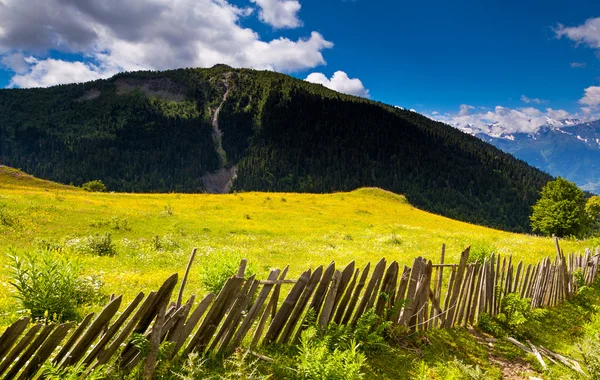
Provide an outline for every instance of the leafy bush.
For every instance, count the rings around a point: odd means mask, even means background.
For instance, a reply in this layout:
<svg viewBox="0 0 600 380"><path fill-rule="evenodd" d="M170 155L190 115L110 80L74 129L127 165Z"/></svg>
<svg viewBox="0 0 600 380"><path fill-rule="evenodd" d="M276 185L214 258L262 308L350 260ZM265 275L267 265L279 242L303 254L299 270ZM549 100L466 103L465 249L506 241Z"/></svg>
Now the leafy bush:
<svg viewBox="0 0 600 380"><path fill-rule="evenodd" d="M354 340L350 341L348 345L340 345L331 350L329 340L331 339L328 335L321 339L317 338L317 331L315 327L310 327L302 332L296 368L299 377L305 379L338 380L349 380L362 379L364 375L361 370L366 360L365 355L358 351L358 346Z"/></svg>
<svg viewBox="0 0 600 380"><path fill-rule="evenodd" d="M373 309L370 309L357 320L356 326L346 325L338 325L331 323L327 331L329 339L330 349L340 346L348 345L352 341L356 342L360 350L364 352L375 352L390 348L385 339L387 330L391 326L391 322L383 322L379 316L375 313Z"/></svg>
<svg viewBox="0 0 600 380"><path fill-rule="evenodd" d="M215 255L203 256L201 260L200 275L200 279L203 284L205 289L216 294L218 294L225 284L228 279L237 273L241 259L238 255L217 254ZM255 272L254 266L250 263L247 264L245 275L246 278L252 276Z"/></svg>
<svg viewBox="0 0 600 380"><path fill-rule="evenodd" d="M105 192L108 190L107 189L104 183L100 180L92 180L81 185L81 188L86 191L91 192Z"/></svg>
<svg viewBox="0 0 600 380"><path fill-rule="evenodd" d="M66 258L53 255L50 251L40 256L25 254L20 257L13 250L9 255L11 262L9 268L10 283L17 291L16 297L20 302L23 308L28 310L33 319L47 319L59 321L74 320L78 319L79 315L77 310L79 306L93 303L102 299L101 289L103 284L98 278L82 277L80 267Z"/></svg>
<svg viewBox="0 0 600 380"><path fill-rule="evenodd" d="M468 261L469 263L473 263L477 262L482 263L485 259L489 259L494 252L496 251L496 247L492 244L487 241L482 240L477 242L472 245L470 251Z"/></svg>
<svg viewBox="0 0 600 380"><path fill-rule="evenodd" d="M527 337L532 324L537 324L547 311L543 309L531 309L531 300L528 298L522 298L519 293L510 293L502 299L500 307L500 313L496 316L492 318L486 314L482 314L479 318L478 325L482 330L490 333L496 336L501 336L509 334L519 337Z"/></svg>
<svg viewBox="0 0 600 380"><path fill-rule="evenodd" d="M112 237L110 233L107 233L102 235L96 235L88 237L88 247L91 251L93 253L99 256L113 256L117 253L116 248L112 240Z"/></svg>

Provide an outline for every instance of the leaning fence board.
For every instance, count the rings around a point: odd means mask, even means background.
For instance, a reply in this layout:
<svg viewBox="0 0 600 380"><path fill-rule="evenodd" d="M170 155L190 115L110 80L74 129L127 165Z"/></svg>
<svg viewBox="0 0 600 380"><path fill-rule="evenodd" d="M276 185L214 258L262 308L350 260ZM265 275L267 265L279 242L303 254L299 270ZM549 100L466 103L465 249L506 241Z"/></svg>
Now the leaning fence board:
<svg viewBox="0 0 600 380"><path fill-rule="evenodd" d="M50 356L56 347L60 344L67 334L69 330L73 327L73 323L65 323L60 325L54 330L35 354L31 358L31 359L23 371L19 379L28 379L35 375L42 365Z"/></svg>
<svg viewBox="0 0 600 380"><path fill-rule="evenodd" d="M383 275L385 269L386 263L386 259L381 259L375 267L371 278L366 288L362 299L357 308L351 323L354 325L360 317L364 313L367 306L370 301L371 295Z"/></svg>
<svg viewBox="0 0 600 380"><path fill-rule="evenodd" d="M351 282L348 286L343 298L341 299L340 304L337 309L334 318L334 322L339 325L342 321L344 314L346 311L349 303L354 291L360 270L361 269L356 269L353 278Z"/></svg>
<svg viewBox="0 0 600 380"><path fill-rule="evenodd" d="M18 360L12 366L6 374L3 380L9 380L14 379L19 372L27 362L30 358L40 347L53 330L57 327L55 326L57 325L51 324L43 327L43 328L33 341L27 348L20 356Z"/></svg>
<svg viewBox="0 0 600 380"><path fill-rule="evenodd" d="M14 347L7 356L5 356L3 360L0 364L0 375L2 375L14 361L21 353L31 342L42 327L42 324L36 324L31 327L24 335Z"/></svg>
<svg viewBox="0 0 600 380"><path fill-rule="evenodd" d="M241 313L241 309L247 307L246 300L251 290L255 291L258 284L254 284L255 275L253 275L246 281L239 292L233 295L234 300L220 328L214 337L208 349L210 351L214 351L219 342L222 340L236 320L239 322L237 318L239 313Z"/></svg>
<svg viewBox="0 0 600 380"><path fill-rule="evenodd" d="M96 339L118 310L122 300L122 296L119 296L109 303L98 315L74 347L65 357L61 363L62 368L76 364L83 356L92 342Z"/></svg>
<svg viewBox="0 0 600 380"><path fill-rule="evenodd" d="M454 316L456 313L455 309L458 301L458 297L460 292L460 284L462 284L465 271L470 251L470 247L468 247L461 255L460 263L458 268L455 283L458 284L454 287L448 310L448 314L445 321L444 327L448 328L452 327L452 324L454 320Z"/></svg>
<svg viewBox="0 0 600 380"><path fill-rule="evenodd" d="M239 345L250 329L254 320L259 314L270 292L273 287L273 284L264 284L262 289L253 305L244 319L240 327L236 333L231 344L234 347ZM279 269L272 269L267 279L269 281L276 281L279 275L280 271Z"/></svg>
<svg viewBox="0 0 600 380"><path fill-rule="evenodd" d="M319 266L312 274L301 296L297 302L280 337L280 343L287 343L302 316L310 298L316 289L317 285L320 281L323 273L323 267Z"/></svg>
<svg viewBox="0 0 600 380"><path fill-rule="evenodd" d="M247 308L252 300L259 286L259 282L255 280L252 280L252 283L249 290L248 290L238 306L233 310L229 314L234 316L233 317L223 338L222 337L221 346L219 353L225 351L238 328L243 317L243 313ZM225 328L225 322L222 328Z"/></svg>
<svg viewBox="0 0 600 380"><path fill-rule="evenodd" d="M342 324L347 324L350 320L354 312L354 310L358 302L361 292L365 285L370 269L370 263L368 263L363 270L361 276L357 285L353 292L351 300L346 309L346 311L342 320Z"/></svg>
<svg viewBox="0 0 600 380"><path fill-rule="evenodd" d="M281 286L280 284L275 286L275 289L261 317L251 342L251 347L256 346L260 340L269 315L269 311L273 306L271 305L276 305L278 301L278 293ZM287 273L289 267L286 267L280 275L279 280L283 280Z"/></svg>
<svg viewBox="0 0 600 380"><path fill-rule="evenodd" d="M105 349L104 348L118 331L118 330L125 322L130 315L135 309L144 297L144 293L140 292L136 297L129 305L113 324L102 337L100 341L96 344L92 351L88 353L86 357L83 362L86 366L91 364L101 350Z"/></svg>
<svg viewBox="0 0 600 380"><path fill-rule="evenodd" d="M296 302L299 298L307 285L311 274L310 270L308 270L303 273L286 298L274 318L273 318L264 338L264 343L270 343L276 340L284 327L285 324L294 307Z"/></svg>
<svg viewBox="0 0 600 380"><path fill-rule="evenodd" d="M20 319L14 323L4 332L0 338L0 359L11 349L16 342L18 338L23 332L27 327L30 321L30 317L25 317Z"/></svg>

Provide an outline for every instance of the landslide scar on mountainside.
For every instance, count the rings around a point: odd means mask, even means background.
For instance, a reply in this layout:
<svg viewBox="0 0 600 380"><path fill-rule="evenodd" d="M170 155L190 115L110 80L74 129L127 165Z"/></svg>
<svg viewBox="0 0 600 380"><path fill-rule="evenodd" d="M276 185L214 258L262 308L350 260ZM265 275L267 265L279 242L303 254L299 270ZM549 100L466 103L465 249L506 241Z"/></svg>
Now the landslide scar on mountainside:
<svg viewBox="0 0 600 380"><path fill-rule="evenodd" d="M229 72L224 75L220 82L224 89L224 94L222 100L216 108L211 108L210 112L212 116L213 138L216 150L219 156L220 165L220 169L213 173L207 173L202 178L203 184L207 193L220 194L231 192L233 182L237 176L237 167L233 166L227 169L227 155L222 144L222 132L219 126L218 117L223 105L226 101L230 91L229 79L233 73Z"/></svg>

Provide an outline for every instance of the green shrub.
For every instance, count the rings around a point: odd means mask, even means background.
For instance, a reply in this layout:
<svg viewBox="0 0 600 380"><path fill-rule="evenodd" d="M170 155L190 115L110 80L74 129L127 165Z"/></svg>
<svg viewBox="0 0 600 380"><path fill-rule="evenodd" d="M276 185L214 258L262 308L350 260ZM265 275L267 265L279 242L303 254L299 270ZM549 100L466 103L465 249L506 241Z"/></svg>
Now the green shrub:
<svg viewBox="0 0 600 380"><path fill-rule="evenodd" d="M96 235L88 237L87 245L91 252L99 256L113 256L117 253L115 244L113 243L111 234L107 233L102 235Z"/></svg>
<svg viewBox="0 0 600 380"><path fill-rule="evenodd" d="M215 255L204 256L201 258L200 279L205 289L216 294L218 294L225 284L228 279L237 273L241 259L238 255L217 254ZM250 263L247 264L245 275L246 278L252 276L255 272L254 266Z"/></svg>
<svg viewBox="0 0 600 380"><path fill-rule="evenodd" d="M489 259L494 252L496 251L496 247L492 244L487 241L482 240L475 243L471 246L468 261L469 263L473 263L477 262L482 263L485 259Z"/></svg>
<svg viewBox="0 0 600 380"><path fill-rule="evenodd" d="M92 180L81 185L81 188L86 191L91 192L105 192L108 190L107 189L104 183L100 180Z"/></svg>
<svg viewBox="0 0 600 380"><path fill-rule="evenodd" d="M329 338L330 350L338 346L348 345L351 341L355 341L362 352L375 352L390 348L386 341L386 334L392 322L382 321L380 317L375 313L373 309L370 309L359 318L355 326L347 325L338 325L331 323L327 331L327 335Z"/></svg>
<svg viewBox="0 0 600 380"><path fill-rule="evenodd" d="M50 251L38 256L30 254L19 256L13 251L9 253L10 262L9 268L10 284L17 290L16 297L20 302L23 309L28 310L32 318L62 321L79 319L78 306L94 303L102 299L101 289L103 284L98 278L82 277L80 267L72 262L67 258L54 255Z"/></svg>
<svg viewBox="0 0 600 380"><path fill-rule="evenodd" d="M477 327L481 330L490 334L496 337L500 337L506 335L506 331L504 329L495 318L491 317L488 313L483 313L479 315L477 323Z"/></svg>
<svg viewBox="0 0 600 380"><path fill-rule="evenodd" d="M361 371L366 359L365 355L358 351L358 346L354 340L350 341L348 345L341 345L332 350L330 348L329 335L319 340L316 328L310 327L302 332L296 368L298 376L303 379L338 380L349 380L362 379L364 375Z"/></svg>
<svg viewBox="0 0 600 380"><path fill-rule="evenodd" d="M500 303L500 313L494 318L506 332L519 337L528 337L528 325L534 324L539 322L546 312L544 309L531 309L531 299L527 298L521 298L520 293L510 293L505 296Z"/></svg>

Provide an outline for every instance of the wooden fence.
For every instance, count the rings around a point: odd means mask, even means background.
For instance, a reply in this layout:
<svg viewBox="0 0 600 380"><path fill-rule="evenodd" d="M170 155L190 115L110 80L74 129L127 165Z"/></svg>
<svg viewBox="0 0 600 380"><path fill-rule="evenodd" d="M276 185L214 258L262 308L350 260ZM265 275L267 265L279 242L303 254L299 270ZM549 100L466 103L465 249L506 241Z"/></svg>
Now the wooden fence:
<svg viewBox="0 0 600 380"><path fill-rule="evenodd" d="M332 322L343 325L354 324L366 311L373 309L378 316L413 331L474 325L482 312L494 316L499 312L502 299L509 293L517 293L530 299L533 307L553 306L573 295L582 284L589 284L596 279L600 258L600 252L565 256L560 250L556 241L557 255L554 261L547 258L534 265L514 264L511 257L492 256L481 262L469 263L469 249L462 252L459 264L445 264L445 251L443 247L439 265L418 256L411 267L400 268L397 262L388 263L383 259L374 265L368 264L361 270L352 262L339 271L334 263L305 271L297 280L286 280L288 269L273 269L263 282L253 276L244 280L245 260L241 263L238 273L228 280L218 295L210 293L197 303L194 296L182 303L183 290L195 252L193 252L176 301L171 301L178 279L177 273L169 277L159 289L148 294L141 293L119 313L123 297L115 297L96 315L87 315L81 323L48 324L32 323L28 317L20 319L7 329L0 338L0 375L5 379L29 379L39 375L39 368L47 361L63 367L78 365L91 369L107 364L126 372L131 370L144 359L144 378L151 379L161 343L169 341L166 357L185 356L192 352L227 353L240 346L253 347L270 343L293 344L307 325L308 310L323 330ZM149 348L143 354L135 343L141 335L147 338ZM283 286L292 287L283 297Z"/></svg>

